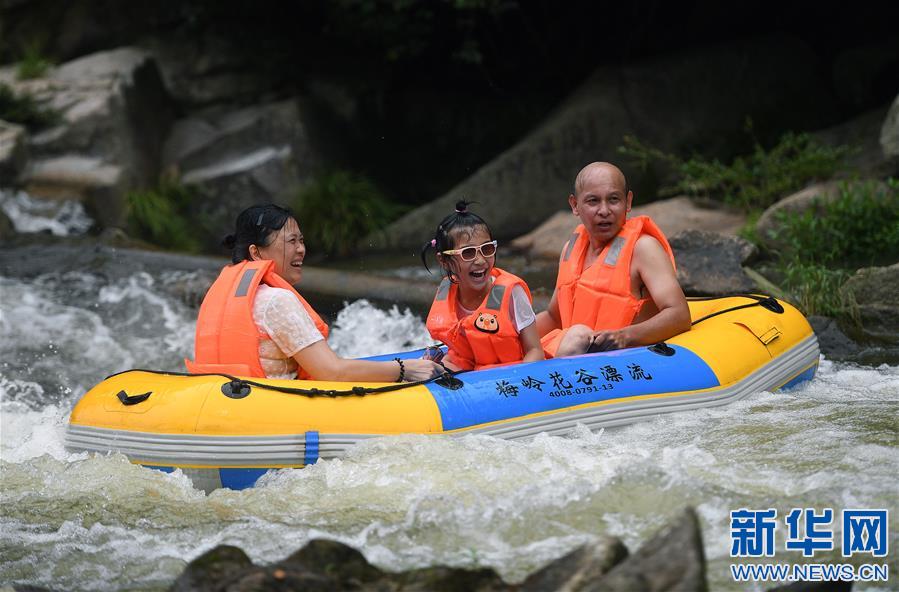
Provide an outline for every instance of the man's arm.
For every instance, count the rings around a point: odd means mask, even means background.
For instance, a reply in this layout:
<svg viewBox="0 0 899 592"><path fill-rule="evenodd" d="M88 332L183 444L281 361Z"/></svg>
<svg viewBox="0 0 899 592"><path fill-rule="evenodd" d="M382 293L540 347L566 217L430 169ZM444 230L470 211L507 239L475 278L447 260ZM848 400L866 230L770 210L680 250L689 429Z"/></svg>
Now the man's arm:
<svg viewBox="0 0 899 592"><path fill-rule="evenodd" d="M537 313L536 318L536 328L541 338L553 330L562 328L561 317L558 303L556 290L554 290L549 304L547 310ZM559 259L559 265L561 265L563 255L567 249L571 238L563 245Z"/></svg>
<svg viewBox="0 0 899 592"><path fill-rule="evenodd" d="M645 345L659 342L689 330L691 326L691 318L686 299L676 277L676 273L666 252L660 243L653 237L643 236L636 243L634 253L633 264L650 296L655 303L659 312L645 321L630 326L628 338L630 345Z"/></svg>
<svg viewBox="0 0 899 592"><path fill-rule="evenodd" d="M614 331L599 331L593 334L598 349L611 349L653 344L670 338L691 329L691 318L686 299L676 277L675 271L665 250L655 238L642 235L635 245L632 266L639 275L648 293L658 309L658 313L646 320Z"/></svg>
<svg viewBox="0 0 899 592"><path fill-rule="evenodd" d="M556 291L554 291L547 309L536 314L536 324L537 332L541 338L551 331L555 329L561 328L560 315Z"/></svg>

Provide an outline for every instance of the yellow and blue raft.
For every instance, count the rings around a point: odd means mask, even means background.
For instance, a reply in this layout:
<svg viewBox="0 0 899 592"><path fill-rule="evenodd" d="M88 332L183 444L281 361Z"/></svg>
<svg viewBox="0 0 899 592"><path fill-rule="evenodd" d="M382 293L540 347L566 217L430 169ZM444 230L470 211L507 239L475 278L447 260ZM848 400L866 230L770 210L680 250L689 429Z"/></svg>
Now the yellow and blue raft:
<svg viewBox="0 0 899 592"><path fill-rule="evenodd" d="M260 379L237 380L221 375L192 375L134 370L111 376L87 392L72 410L65 443L68 451L117 452L126 455L132 462L166 471L183 470L197 486L209 490L219 487L250 488L266 470L300 467L344 454L353 444L367 438L400 434L482 434L511 439L527 438L539 433L566 434L579 424L595 429L630 423L659 414L726 404L754 393L793 386L814 376L819 358L818 341L804 316L789 304L762 295L690 300L693 329L662 344L467 372L424 384L406 386L375 383L352 385L340 382ZM421 357L422 350L368 358Z"/></svg>

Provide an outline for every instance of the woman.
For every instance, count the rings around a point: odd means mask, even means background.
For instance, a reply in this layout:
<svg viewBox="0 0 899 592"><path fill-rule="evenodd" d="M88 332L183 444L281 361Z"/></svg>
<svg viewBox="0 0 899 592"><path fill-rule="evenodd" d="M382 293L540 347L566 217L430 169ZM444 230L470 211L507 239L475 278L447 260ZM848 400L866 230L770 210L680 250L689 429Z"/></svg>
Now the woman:
<svg viewBox="0 0 899 592"><path fill-rule="evenodd" d="M194 361L185 360L191 373L220 373L269 378L309 378L318 380L399 382L425 380L439 375L444 369L430 360L415 359L378 362L339 358L327 344L328 327L292 286L300 282L306 249L297 221L289 210L270 204L249 207L237 217L235 234L226 237L223 244L232 251L233 265L226 266L205 297L199 312Z"/></svg>

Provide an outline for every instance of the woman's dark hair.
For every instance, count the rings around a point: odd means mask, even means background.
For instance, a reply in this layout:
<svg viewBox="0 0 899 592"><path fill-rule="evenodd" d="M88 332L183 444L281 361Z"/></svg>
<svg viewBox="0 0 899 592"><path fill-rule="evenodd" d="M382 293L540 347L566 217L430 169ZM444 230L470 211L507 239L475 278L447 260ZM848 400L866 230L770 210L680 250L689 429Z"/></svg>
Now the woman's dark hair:
<svg viewBox="0 0 899 592"><path fill-rule="evenodd" d="M455 248L454 235L459 231L467 231L472 232L475 228L482 227L487 231L488 235L492 238L492 233L486 222L478 215L468 211L468 206L475 202L469 202L461 200L456 203L454 212L443 219L438 226L434 238L423 246L421 250L421 259L426 268L430 271L426 260L426 256L429 249L434 249L436 254ZM442 266L446 278L455 283L452 270Z"/></svg>
<svg viewBox="0 0 899 592"><path fill-rule="evenodd" d="M249 248L253 244L264 247L270 244L274 236L285 224L290 219L295 218L290 209L272 204L250 206L239 214L236 220L235 233L227 235L222 241L222 245L231 251L232 262L236 263L251 259Z"/></svg>

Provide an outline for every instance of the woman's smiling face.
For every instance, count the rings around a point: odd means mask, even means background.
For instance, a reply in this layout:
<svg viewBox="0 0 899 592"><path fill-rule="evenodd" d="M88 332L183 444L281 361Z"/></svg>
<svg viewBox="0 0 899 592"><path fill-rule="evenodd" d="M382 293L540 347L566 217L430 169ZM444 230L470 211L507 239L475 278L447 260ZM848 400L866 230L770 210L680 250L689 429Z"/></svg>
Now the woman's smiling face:
<svg viewBox="0 0 899 592"><path fill-rule="evenodd" d="M302 276L302 266L306 251L303 236L295 219L289 217L283 227L271 236L271 241L269 245L264 247L258 246L258 257L254 255L253 259L273 260L276 273L293 285L298 284Z"/></svg>

